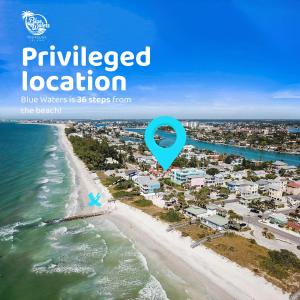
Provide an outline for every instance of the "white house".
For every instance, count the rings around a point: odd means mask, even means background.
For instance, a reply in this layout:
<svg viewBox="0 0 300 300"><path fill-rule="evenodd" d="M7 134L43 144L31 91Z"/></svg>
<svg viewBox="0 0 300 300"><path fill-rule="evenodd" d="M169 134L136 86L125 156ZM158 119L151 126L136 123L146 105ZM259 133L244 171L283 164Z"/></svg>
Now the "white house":
<svg viewBox="0 0 300 300"><path fill-rule="evenodd" d="M209 216L206 216L202 217L201 222L211 228L217 230L224 230L226 227L228 223L228 219L224 217L217 215L213 215Z"/></svg>
<svg viewBox="0 0 300 300"><path fill-rule="evenodd" d="M292 181L287 184L287 193L291 195L300 195L300 182Z"/></svg>
<svg viewBox="0 0 300 300"><path fill-rule="evenodd" d="M216 215L219 208L217 205L213 204L210 204L206 205L207 212L207 216Z"/></svg>
<svg viewBox="0 0 300 300"><path fill-rule="evenodd" d="M196 206L193 205L185 209L184 210L185 215L192 218L193 219L198 219L206 215L207 214L207 210L203 208Z"/></svg>
<svg viewBox="0 0 300 300"><path fill-rule="evenodd" d="M266 178L264 177L268 174L263 170L256 170L258 171L253 171L254 175L260 178Z"/></svg>
<svg viewBox="0 0 300 300"><path fill-rule="evenodd" d="M269 186L269 192L268 192L270 197L271 197L272 200L276 200L280 201L282 200L283 192L282 187L279 185L275 183Z"/></svg>

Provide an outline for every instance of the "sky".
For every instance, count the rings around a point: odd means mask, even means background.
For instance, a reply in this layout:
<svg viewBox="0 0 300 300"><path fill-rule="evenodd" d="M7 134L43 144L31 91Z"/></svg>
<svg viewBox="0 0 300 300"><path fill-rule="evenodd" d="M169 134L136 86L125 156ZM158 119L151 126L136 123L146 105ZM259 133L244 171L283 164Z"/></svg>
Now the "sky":
<svg viewBox="0 0 300 300"><path fill-rule="evenodd" d="M124 1L120 0L80 1L18 1L0 0L0 118L45 118L151 118L163 115L170 115L178 118L221 119L300 119L300 0L208 0L172 1L167 0L137 1ZM137 67L120 68L115 75L127 76L127 92L68 92L23 92L21 79L22 69L22 48L27 47L34 47L39 50L48 50L50 45L55 45L56 49L63 51L71 49L73 45L85 46L89 49L103 52L111 50L122 52L128 50L135 52L143 50L147 46L151 46L151 65L145 68ZM20 103L20 96L52 96L59 97L66 96L129 97L133 99L131 103L89 104L63 105L61 115L22 115L19 110L25 105ZM27 30L21 15L23 11L31 11L45 16L50 26L41 39L34 39ZM60 67L38 69L34 66L29 66L28 73L46 77L57 73L69 75L79 70L85 72L88 68ZM103 69L92 68L95 74L103 75Z"/></svg>

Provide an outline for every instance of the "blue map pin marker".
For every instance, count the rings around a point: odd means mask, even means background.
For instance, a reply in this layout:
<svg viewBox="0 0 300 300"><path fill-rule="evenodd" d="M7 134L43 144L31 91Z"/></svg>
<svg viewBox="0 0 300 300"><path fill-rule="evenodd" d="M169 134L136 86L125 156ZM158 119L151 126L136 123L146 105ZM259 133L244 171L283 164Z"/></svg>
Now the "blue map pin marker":
<svg viewBox="0 0 300 300"><path fill-rule="evenodd" d="M180 122L176 119L172 117L166 116L161 116L151 121L146 129L144 138L147 146L153 155L157 160L165 171L169 168L181 151L186 142L186 133L184 128ZM176 140L174 144L167 148L165 148L158 146L155 140L155 136L157 129L162 126L169 126L173 128L176 133Z"/></svg>

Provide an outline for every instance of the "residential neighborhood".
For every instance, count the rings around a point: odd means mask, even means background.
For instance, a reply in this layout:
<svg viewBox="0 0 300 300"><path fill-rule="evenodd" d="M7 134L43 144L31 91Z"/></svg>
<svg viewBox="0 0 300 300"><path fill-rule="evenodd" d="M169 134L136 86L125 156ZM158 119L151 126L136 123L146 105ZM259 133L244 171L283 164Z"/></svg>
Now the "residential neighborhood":
<svg viewBox="0 0 300 300"><path fill-rule="evenodd" d="M242 235L267 228L270 232L274 232L275 239L266 241L265 244L269 244L278 249L285 246L300 255L300 232L299 228L300 220L299 210L300 202L300 181L299 168L279 160L271 162L247 160L239 155L227 155L200 149L192 145L186 145L172 167L167 171L162 170L156 160L144 145L141 134L132 130L128 131L127 126L141 126L145 124L126 124L110 122L100 126L92 123L77 123L72 125L72 130L69 134L69 138L73 136L78 137L89 136L98 141L106 139L110 146L116 147L117 155L106 160L109 169L104 173L111 178L117 178L129 183L127 192L135 191L158 207L169 210L175 211L185 218L206 226L217 231L235 230ZM277 242L275 238L287 240L286 245ZM289 246L291 241L294 246Z"/></svg>

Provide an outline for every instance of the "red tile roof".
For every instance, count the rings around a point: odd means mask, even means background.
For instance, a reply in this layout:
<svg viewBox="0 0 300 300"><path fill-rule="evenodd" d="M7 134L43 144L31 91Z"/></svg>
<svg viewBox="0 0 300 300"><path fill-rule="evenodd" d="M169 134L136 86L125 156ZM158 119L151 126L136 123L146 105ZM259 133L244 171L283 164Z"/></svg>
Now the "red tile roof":
<svg viewBox="0 0 300 300"><path fill-rule="evenodd" d="M293 181L288 183L288 187L295 188L300 188L300 183Z"/></svg>
<svg viewBox="0 0 300 300"><path fill-rule="evenodd" d="M298 232L300 232L300 224L292 221L288 221L287 225L289 225L287 226L293 229Z"/></svg>

